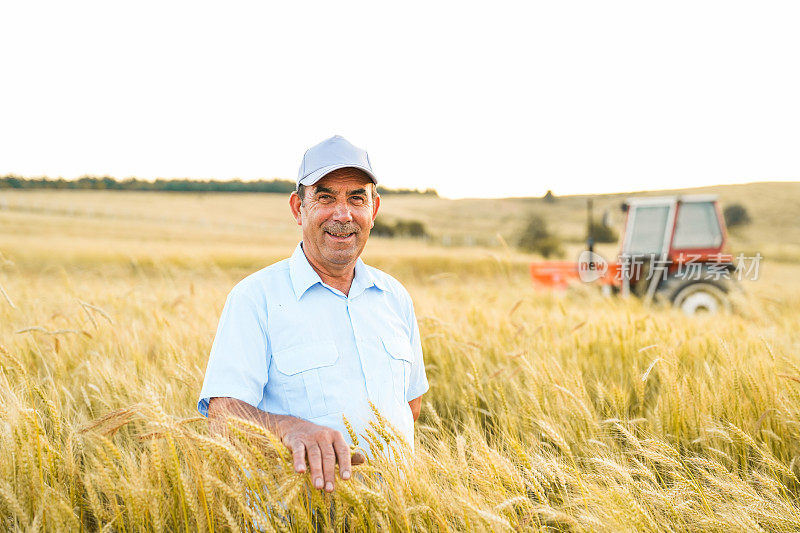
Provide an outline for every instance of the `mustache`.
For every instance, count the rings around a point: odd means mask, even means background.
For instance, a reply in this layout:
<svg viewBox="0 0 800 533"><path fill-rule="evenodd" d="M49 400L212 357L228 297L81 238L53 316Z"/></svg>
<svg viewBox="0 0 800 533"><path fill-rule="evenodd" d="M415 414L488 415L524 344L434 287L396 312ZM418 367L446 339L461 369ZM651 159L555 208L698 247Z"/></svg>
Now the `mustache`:
<svg viewBox="0 0 800 533"><path fill-rule="evenodd" d="M353 222L342 223L340 222L332 222L327 224L322 227L323 230L332 233L340 234L353 233L360 233L361 229L358 225Z"/></svg>

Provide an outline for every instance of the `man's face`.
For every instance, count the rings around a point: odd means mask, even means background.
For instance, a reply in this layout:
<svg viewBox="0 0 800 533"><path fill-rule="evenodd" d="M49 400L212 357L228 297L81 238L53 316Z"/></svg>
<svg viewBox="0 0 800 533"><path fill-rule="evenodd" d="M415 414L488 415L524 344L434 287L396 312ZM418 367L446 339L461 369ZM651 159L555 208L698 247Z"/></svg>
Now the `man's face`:
<svg viewBox="0 0 800 533"><path fill-rule="evenodd" d="M314 185L306 187L302 204L299 197L294 192L290 199L290 205L298 224L302 226L304 251L318 267L335 270L353 263L359 257L365 246L379 206L379 198L372 199L372 181L362 171L352 168L344 168L329 173Z"/></svg>

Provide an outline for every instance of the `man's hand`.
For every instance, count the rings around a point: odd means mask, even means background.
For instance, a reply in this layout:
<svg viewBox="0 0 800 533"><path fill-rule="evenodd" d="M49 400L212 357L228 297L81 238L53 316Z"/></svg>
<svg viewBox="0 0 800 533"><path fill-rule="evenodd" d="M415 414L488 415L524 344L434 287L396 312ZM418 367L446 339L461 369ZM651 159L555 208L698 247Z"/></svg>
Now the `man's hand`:
<svg viewBox="0 0 800 533"><path fill-rule="evenodd" d="M419 416L421 409L421 396L408 402L410 408L412 412L413 421L416 422Z"/></svg>
<svg viewBox="0 0 800 533"><path fill-rule="evenodd" d="M365 463L365 456L359 452L354 453L351 460L350 450L342 434L338 431L291 416L271 414L254 407L238 399L222 397L215 397L210 400L208 413L213 432L224 433L224 419L228 414L258 423L278 436L292 453L295 472L306 472L307 459L312 481L317 489L324 489L328 492L333 491L335 486L335 464L339 462L340 476L344 481L351 477L351 466Z"/></svg>
<svg viewBox="0 0 800 533"><path fill-rule="evenodd" d="M305 472L307 458L311 479L316 489L323 489L327 492L333 492L335 485L335 464L339 462L339 471L341 479L348 480L351 476L351 459L349 447L340 432L305 420L293 417L288 417L278 423L278 433L283 443L292 451L295 472Z"/></svg>

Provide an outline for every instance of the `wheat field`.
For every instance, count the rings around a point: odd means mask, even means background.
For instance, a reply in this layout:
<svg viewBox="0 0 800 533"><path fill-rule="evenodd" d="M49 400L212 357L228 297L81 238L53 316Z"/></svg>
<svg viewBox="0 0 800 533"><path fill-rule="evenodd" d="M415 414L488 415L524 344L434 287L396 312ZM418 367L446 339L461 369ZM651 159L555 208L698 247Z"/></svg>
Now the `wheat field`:
<svg viewBox="0 0 800 533"><path fill-rule="evenodd" d="M401 465L378 456L330 495L314 490L306 474L293 474L288 453L270 434L241 420L229 422L229 440L213 437L195 407L217 321L228 290L243 276L290 254L299 237L283 198L270 195L180 195L139 193L0 191L0 476L0 529L14 531L509 531L797 531L800 527L800 269L794 244L782 242L766 222L734 238L743 249L755 241L767 251L759 281L743 283L731 315L690 319L671 309L644 306L640 301L606 298L586 285L561 293L536 292L526 276L529 257L503 245L510 235L508 212L489 200L479 215L454 223L447 213L463 209L438 199L384 198L385 217L423 218L433 232L440 228L498 237L493 245L444 247L439 243L371 239L364 259L400 279L414 297L430 384L416 428L416 454ZM384 451L405 445L379 417L369 434L356 437ZM798 231L790 220L783 235ZM578 229L581 218L563 222Z"/></svg>

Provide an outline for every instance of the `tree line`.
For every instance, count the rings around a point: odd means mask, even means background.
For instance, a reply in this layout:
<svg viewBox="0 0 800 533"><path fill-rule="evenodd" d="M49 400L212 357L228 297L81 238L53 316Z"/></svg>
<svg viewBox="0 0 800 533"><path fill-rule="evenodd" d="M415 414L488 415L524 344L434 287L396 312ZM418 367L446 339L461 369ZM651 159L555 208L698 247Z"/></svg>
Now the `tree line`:
<svg viewBox="0 0 800 533"><path fill-rule="evenodd" d="M157 179L152 181L135 178L129 178L121 180L111 177L84 176L74 180L42 177L36 178L26 178L13 175L0 176L0 189L47 189L70 190L120 190L186 192L244 192L289 193L295 189L295 181L280 179L245 181L239 179L229 180ZM400 195L415 194L429 196L438 196L436 189L394 189L378 186L378 193L383 194L396 194Z"/></svg>

